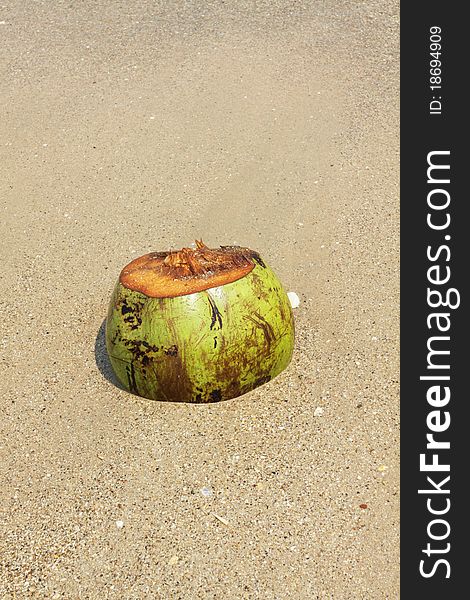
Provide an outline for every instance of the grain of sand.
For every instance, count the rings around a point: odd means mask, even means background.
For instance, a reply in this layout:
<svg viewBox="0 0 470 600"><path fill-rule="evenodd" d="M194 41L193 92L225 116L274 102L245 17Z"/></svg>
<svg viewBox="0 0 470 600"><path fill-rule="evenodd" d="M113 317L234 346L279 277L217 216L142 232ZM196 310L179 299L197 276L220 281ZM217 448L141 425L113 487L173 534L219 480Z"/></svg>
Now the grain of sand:
<svg viewBox="0 0 470 600"><path fill-rule="evenodd" d="M395 1L148 2L22 2L5 0L0 9L1 126L0 153L2 288L1 352L2 364L0 597L4 598L175 599L398 599L398 7ZM240 399L211 405L161 404L133 397L114 386L104 350L102 325L111 291L122 266L145 251L182 247L201 235L209 245L237 243L256 248L302 301L296 312L297 339L293 363L280 377Z"/></svg>

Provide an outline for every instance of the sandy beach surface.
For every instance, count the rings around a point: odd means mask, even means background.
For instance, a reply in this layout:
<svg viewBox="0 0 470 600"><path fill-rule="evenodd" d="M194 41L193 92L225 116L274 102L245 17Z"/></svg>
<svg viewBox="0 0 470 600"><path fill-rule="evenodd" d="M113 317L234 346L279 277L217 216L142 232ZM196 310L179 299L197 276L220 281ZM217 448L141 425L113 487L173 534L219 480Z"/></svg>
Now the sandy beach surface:
<svg viewBox="0 0 470 600"><path fill-rule="evenodd" d="M126 2L25 2L5 0L0 9L1 369L0 598L129 599L398 599L398 3L394 0L286 2L280 1ZM201 237L211 246L236 243L256 249L302 302L295 312L297 333L293 362L278 378L239 399L208 405L158 403L134 397L115 386L104 349L103 327L108 301L121 267L147 251L182 247Z"/></svg>

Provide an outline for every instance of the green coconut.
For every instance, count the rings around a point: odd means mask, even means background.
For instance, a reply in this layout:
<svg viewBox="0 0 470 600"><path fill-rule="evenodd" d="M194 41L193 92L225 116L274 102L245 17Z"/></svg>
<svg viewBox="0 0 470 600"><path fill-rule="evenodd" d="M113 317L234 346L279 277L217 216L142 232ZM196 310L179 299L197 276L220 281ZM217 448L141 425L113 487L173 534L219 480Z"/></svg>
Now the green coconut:
<svg viewBox="0 0 470 600"><path fill-rule="evenodd" d="M290 302L279 280L256 251L234 246L210 249L201 242L196 242L196 249L185 248L177 252L150 253L133 261L123 269L112 295L106 325L106 343L110 362L119 381L130 392L150 399L199 403L224 400L239 396L269 381L286 368L291 359L294 341L294 324Z"/></svg>

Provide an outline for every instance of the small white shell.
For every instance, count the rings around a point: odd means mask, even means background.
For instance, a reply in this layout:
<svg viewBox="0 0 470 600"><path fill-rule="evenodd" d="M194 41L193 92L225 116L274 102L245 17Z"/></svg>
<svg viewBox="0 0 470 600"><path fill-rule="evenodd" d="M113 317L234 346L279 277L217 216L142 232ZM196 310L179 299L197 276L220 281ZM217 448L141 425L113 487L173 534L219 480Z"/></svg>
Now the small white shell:
<svg viewBox="0 0 470 600"><path fill-rule="evenodd" d="M291 306L293 309L298 308L300 304L300 300L298 296L295 292L292 291L287 293Z"/></svg>

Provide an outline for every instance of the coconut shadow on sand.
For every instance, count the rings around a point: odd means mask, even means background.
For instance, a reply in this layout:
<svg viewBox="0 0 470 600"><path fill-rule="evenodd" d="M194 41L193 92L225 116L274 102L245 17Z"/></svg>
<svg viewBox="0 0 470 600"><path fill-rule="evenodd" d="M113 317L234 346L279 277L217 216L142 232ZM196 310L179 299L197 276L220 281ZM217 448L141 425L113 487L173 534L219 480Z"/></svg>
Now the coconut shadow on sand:
<svg viewBox="0 0 470 600"><path fill-rule="evenodd" d="M105 333L106 323L106 317L101 324L96 337L94 350L95 354L95 361L98 369L105 379L119 389L127 391L120 383L115 375L110 362L106 347Z"/></svg>

